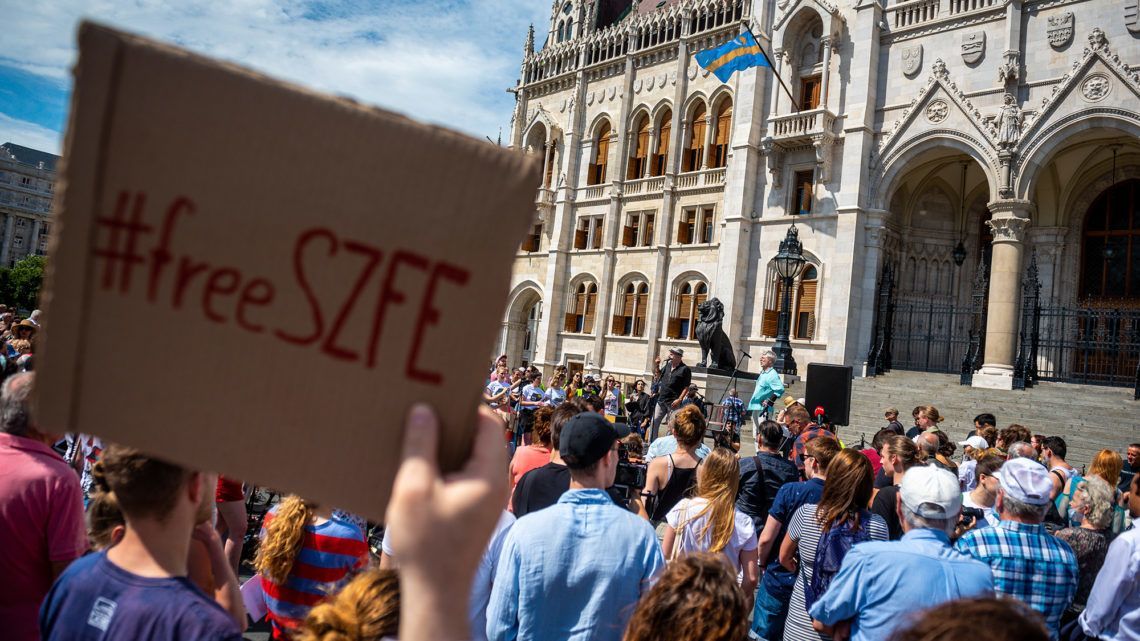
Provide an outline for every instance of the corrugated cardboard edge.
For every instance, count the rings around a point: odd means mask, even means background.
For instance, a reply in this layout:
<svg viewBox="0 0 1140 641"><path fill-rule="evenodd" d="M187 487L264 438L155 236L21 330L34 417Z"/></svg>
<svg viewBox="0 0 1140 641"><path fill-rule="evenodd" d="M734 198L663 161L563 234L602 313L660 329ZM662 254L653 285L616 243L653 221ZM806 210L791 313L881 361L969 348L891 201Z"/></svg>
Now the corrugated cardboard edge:
<svg viewBox="0 0 1140 641"><path fill-rule="evenodd" d="M104 160L111 137L109 126L118 93L117 80L124 53L136 48L153 50L184 59L187 63L225 69L259 83L286 90L328 105L387 120L394 127L417 129L438 143L477 157L478 162L502 166L504 176L526 190L539 183L542 164L519 152L502 148L440 126L425 124L382 109L363 105L347 98L330 96L287 82L283 82L232 63L220 61L90 22L83 22L77 31L81 54L75 70L75 81L54 216L49 264L41 304L44 317L37 366L42 370L50 369L58 387L72 390L72 398L37 405L37 419L46 431L57 433L83 431L77 423L79 389L85 367L99 367L82 361L87 334L85 325L90 289L95 286L90 248L94 245L91 235L98 232L95 212L68 216L81 204L102 202ZM472 433L468 428L444 425L441 465L446 471L456 469L469 450ZM469 400L473 410L481 397L481 380L453 382L455 395ZM503 231L521 240L532 222L520 216L516 222L506 216ZM501 283L500 301L505 303L509 290L510 262L506 262L500 273L490 275ZM81 278L59 280L58 273L81 274ZM71 246L83 242L82 252Z"/></svg>

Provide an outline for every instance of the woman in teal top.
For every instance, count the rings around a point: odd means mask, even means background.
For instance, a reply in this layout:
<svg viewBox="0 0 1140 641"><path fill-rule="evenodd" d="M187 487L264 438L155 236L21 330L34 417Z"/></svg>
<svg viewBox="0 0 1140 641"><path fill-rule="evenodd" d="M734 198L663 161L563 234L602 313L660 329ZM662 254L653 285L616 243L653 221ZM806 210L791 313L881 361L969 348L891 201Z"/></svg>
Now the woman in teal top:
<svg viewBox="0 0 1140 641"><path fill-rule="evenodd" d="M759 357L761 371L747 408L751 413L754 430L753 438L758 438L759 425L765 418L766 408L771 406L773 394L778 397L783 395L785 390L780 374L773 367L776 357L774 351L768 350Z"/></svg>

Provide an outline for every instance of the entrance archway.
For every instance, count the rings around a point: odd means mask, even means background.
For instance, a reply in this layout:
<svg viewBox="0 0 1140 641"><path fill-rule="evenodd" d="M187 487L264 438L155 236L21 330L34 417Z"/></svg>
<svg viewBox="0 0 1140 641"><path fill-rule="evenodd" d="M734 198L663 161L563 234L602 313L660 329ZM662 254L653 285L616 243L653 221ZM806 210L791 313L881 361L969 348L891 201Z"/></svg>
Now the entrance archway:
<svg viewBox="0 0 1140 641"><path fill-rule="evenodd" d="M530 365L540 357L539 328L543 311L542 299L537 289L528 287L519 292L512 300L505 322L505 335L503 351L508 357L508 362L514 365Z"/></svg>

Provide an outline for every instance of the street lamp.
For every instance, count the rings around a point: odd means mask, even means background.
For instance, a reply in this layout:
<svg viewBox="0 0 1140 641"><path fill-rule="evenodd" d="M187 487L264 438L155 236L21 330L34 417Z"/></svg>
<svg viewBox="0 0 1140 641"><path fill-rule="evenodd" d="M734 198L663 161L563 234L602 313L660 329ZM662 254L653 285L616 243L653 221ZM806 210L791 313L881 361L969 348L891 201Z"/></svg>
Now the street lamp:
<svg viewBox="0 0 1140 641"><path fill-rule="evenodd" d="M802 244L798 239L798 232L794 224L788 230L785 238L781 241L779 250L774 260L777 273L782 280L782 302L778 318L777 336L773 349L776 355L774 366L777 371L783 374L795 375L797 371L789 339L791 319L790 307L793 282L803 268L805 261L802 251Z"/></svg>

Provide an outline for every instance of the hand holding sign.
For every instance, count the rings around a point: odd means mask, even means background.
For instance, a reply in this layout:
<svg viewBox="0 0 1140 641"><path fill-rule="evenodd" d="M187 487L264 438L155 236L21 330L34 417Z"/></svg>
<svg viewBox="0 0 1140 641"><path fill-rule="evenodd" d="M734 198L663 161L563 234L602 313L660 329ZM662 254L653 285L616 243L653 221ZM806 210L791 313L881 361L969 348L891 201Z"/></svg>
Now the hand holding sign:
<svg viewBox="0 0 1140 641"><path fill-rule="evenodd" d="M345 100L324 97L177 49L84 23L64 159L64 179L45 294L44 346L38 355L40 421L51 430L92 433L193 468L217 471L381 520L403 443L402 418L414 400L432 399L440 415L439 462L444 471L457 470L471 446L472 409L479 397L486 350L499 326L513 256L532 219L539 164L524 155Z"/></svg>

